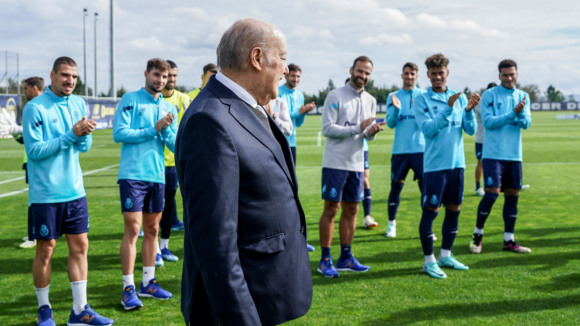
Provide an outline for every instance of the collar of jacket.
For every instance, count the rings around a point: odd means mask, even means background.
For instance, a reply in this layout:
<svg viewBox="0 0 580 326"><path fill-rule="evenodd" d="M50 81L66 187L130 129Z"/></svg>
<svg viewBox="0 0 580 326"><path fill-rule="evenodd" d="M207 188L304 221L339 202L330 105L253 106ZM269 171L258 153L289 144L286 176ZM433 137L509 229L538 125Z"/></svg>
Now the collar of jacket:
<svg viewBox="0 0 580 326"><path fill-rule="evenodd" d="M53 93L51 89L51 85L48 85L45 90L44 93L46 93L51 100L55 103L63 104L67 102L70 96L59 96Z"/></svg>
<svg viewBox="0 0 580 326"><path fill-rule="evenodd" d="M162 99L163 99L163 94L162 96L161 92L158 98L159 99L155 99L153 95L151 95L143 86L140 90L140 94L143 98L147 99L156 104L159 104Z"/></svg>
<svg viewBox="0 0 580 326"><path fill-rule="evenodd" d="M283 170L291 184L295 185L281 146L288 146L287 141L280 143L277 139L284 141L286 139L270 116L267 114L272 133L270 133L246 103L239 98L228 88L212 76L205 87L211 92L217 96L222 103L230 107L229 112L237 122L260 142L272 152L278 164Z"/></svg>

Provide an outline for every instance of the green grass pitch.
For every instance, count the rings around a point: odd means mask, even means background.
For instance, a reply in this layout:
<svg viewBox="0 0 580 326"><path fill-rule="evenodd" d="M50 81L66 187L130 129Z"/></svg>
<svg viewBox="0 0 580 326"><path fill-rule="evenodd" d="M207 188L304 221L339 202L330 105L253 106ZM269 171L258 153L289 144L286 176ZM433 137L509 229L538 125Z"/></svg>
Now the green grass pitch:
<svg viewBox="0 0 580 326"><path fill-rule="evenodd" d="M423 259L418 233L418 223L420 218L419 191L410 174L401 196L396 239L384 238L387 222L387 200L390 187L390 154L394 131L388 129L370 143L371 185L373 193L373 215L380 224L377 230L362 229L362 206L358 218L353 251L363 264L371 265L371 271L362 274L344 273L337 279L325 279L315 272L319 258L318 223L323 203L320 197L322 148L317 146L317 135L320 130L320 116L309 116L298 132L298 173L301 200L307 216L309 242L318 248L310 254L314 287L312 308L305 317L289 323L295 325L580 325L580 206L578 192L580 188L580 120L557 121L555 112L534 112L531 129L523 132L524 154L524 183L532 186L520 195L516 240L534 251L527 255L502 252L503 222L501 215L504 197L499 198L486 225L482 255L471 254L468 247L480 198L473 195L475 154L473 137L465 136L466 169L465 174L465 197L460 218L460 230L453 249L456 258L470 267L469 272L447 270L448 280L431 279L420 271ZM90 215L90 232L88 301L100 314L114 319L116 325L183 325L180 307L181 262L169 263L155 273L162 286L174 294L174 299L166 301L143 300L145 307L139 311L125 312L120 304L122 285L119 249L124 230L116 181L117 167L84 176ZM36 325L37 300L34 292L31 272L34 250L19 249L18 245L26 234L27 218L27 191L0 198L0 265L0 325ZM50 297L57 325L65 325L71 308L72 296L67 275L67 242L62 238L58 243L52 262ZM18 191L27 187L23 180L3 182L23 176L21 169L23 146L11 140L0 140L0 195ZM84 173L119 163L120 145L113 142L111 130L94 132L93 148L80 158ZM178 257L183 258L183 232L173 232L169 246ZM135 277L138 283L141 279L141 259L138 254ZM331 251L337 259L339 250L338 230ZM434 223L435 233L440 235L442 215ZM440 240L435 243L436 256L439 252Z"/></svg>

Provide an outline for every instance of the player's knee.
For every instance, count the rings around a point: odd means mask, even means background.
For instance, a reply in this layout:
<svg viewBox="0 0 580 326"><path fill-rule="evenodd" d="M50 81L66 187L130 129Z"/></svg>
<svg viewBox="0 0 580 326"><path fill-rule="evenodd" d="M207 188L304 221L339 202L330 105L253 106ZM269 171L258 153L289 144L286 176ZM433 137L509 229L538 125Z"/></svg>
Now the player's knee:
<svg viewBox="0 0 580 326"><path fill-rule="evenodd" d="M125 236L135 241L136 241L140 232L140 227L136 222L135 224L127 225L125 227Z"/></svg>
<svg viewBox="0 0 580 326"><path fill-rule="evenodd" d="M399 183L403 184L405 181L404 179L401 179L396 182Z"/></svg>
<svg viewBox="0 0 580 326"><path fill-rule="evenodd" d="M69 246L69 253L70 255L79 256L86 256L88 251L88 241L86 242L77 243L73 246Z"/></svg>
<svg viewBox="0 0 580 326"><path fill-rule="evenodd" d="M460 211L461 207L460 203L459 205L447 205L446 208L448 210L453 211L455 212Z"/></svg>
<svg viewBox="0 0 580 326"><path fill-rule="evenodd" d="M485 191L488 192L498 195L500 194L500 188L485 188Z"/></svg>
<svg viewBox="0 0 580 326"><path fill-rule="evenodd" d="M143 230L144 234L145 237L150 238L155 238L157 235L159 231L159 224L157 223L158 224L148 225L144 226Z"/></svg>
<svg viewBox="0 0 580 326"><path fill-rule="evenodd" d="M504 195L507 196L518 196L519 194L519 189L518 189L509 188L504 190Z"/></svg>
<svg viewBox="0 0 580 326"><path fill-rule="evenodd" d="M56 242L55 238L51 240L37 240L36 253L37 257L44 261L48 263L53 254L56 243Z"/></svg>
<svg viewBox="0 0 580 326"><path fill-rule="evenodd" d="M436 212L438 213L440 209L439 207L425 207L425 209Z"/></svg>

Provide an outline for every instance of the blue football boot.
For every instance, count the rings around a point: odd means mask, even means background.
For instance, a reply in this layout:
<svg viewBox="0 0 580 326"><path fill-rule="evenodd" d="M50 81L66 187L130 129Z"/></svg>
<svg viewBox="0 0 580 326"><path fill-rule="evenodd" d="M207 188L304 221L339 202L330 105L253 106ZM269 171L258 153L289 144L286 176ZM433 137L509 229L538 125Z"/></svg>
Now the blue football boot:
<svg viewBox="0 0 580 326"><path fill-rule="evenodd" d="M111 319L101 316L96 312L90 308L89 304L86 304L85 308L80 314L76 315L72 309L69 319L67 323L68 326L83 326L87 325L102 326L108 326L113 325L114 321Z"/></svg>
<svg viewBox="0 0 580 326"><path fill-rule="evenodd" d="M163 260L168 261L174 262L179 260L179 258L173 254L172 253L168 248L165 248L161 250Z"/></svg>
<svg viewBox="0 0 580 326"><path fill-rule="evenodd" d="M125 289L123 293L122 301L121 302L124 307L125 310L130 310L142 308L143 306L142 302L141 302L136 294L135 287L132 285L128 285Z"/></svg>
<svg viewBox="0 0 580 326"><path fill-rule="evenodd" d="M171 230L176 232L179 231L183 231L184 229L184 223L180 221L178 222L180 223L174 224L173 224L171 228L173 229Z"/></svg>
<svg viewBox="0 0 580 326"><path fill-rule="evenodd" d="M37 325L40 326L56 326L55 322L53 318L53 312L49 305L44 305L38 308L38 314Z"/></svg>
<svg viewBox="0 0 580 326"><path fill-rule="evenodd" d="M307 248L308 252L312 252L315 251L315 247L309 244L307 244Z"/></svg>
<svg viewBox="0 0 580 326"><path fill-rule="evenodd" d="M166 300L172 298L172 294L169 292L161 288L157 282L155 277L144 287L142 282L139 293L138 291L138 296L142 297L146 297L153 298L161 300Z"/></svg>
<svg viewBox="0 0 580 326"><path fill-rule="evenodd" d="M161 254L157 253L156 256L155 267L164 267L164 263L163 258Z"/></svg>
<svg viewBox="0 0 580 326"><path fill-rule="evenodd" d="M341 272L349 271L352 272L366 272L371 269L369 268L371 267L363 265L351 254L349 258L343 261L340 258L337 264L337 270Z"/></svg>
<svg viewBox="0 0 580 326"><path fill-rule="evenodd" d="M139 232L138 237L144 237L144 233L142 227Z"/></svg>
<svg viewBox="0 0 580 326"><path fill-rule="evenodd" d="M336 278L340 277L338 272L335 268L333 264L332 257L330 256L326 256L321 259L317 271L323 275L323 276L331 278Z"/></svg>

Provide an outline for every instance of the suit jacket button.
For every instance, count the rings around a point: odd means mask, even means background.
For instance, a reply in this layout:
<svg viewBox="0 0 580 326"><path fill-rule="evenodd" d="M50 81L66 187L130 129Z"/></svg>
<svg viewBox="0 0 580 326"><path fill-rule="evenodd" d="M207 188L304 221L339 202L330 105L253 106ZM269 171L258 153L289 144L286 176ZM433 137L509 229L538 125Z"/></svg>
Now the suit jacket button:
<svg viewBox="0 0 580 326"><path fill-rule="evenodd" d="M223 326L221 322L220 318L216 318L216 325L219 326Z"/></svg>
<svg viewBox="0 0 580 326"><path fill-rule="evenodd" d="M305 228L303 225L300 230L300 233L304 233Z"/></svg>

